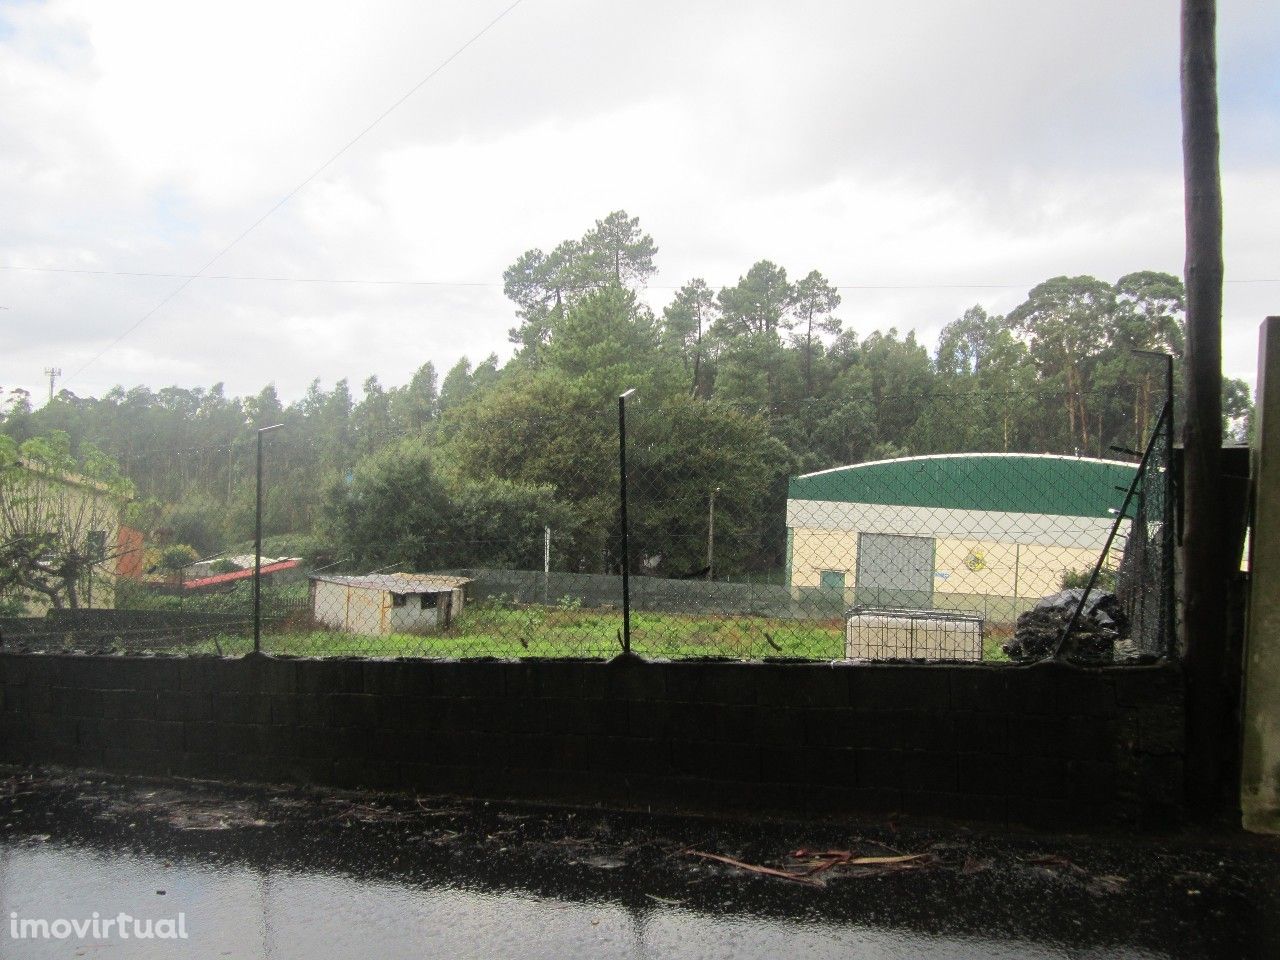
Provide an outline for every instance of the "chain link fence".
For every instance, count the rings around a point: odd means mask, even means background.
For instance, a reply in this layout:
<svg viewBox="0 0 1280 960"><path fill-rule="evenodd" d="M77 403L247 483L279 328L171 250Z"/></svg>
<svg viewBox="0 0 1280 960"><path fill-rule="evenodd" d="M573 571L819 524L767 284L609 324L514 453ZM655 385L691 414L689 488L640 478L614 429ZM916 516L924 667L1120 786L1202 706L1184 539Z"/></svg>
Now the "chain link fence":
<svg viewBox="0 0 1280 960"><path fill-rule="evenodd" d="M1174 586L1175 578L1175 553L1178 535L1178 507L1175 485L1173 405L1166 404L1141 463L1141 472L1126 516L1127 526L1103 564L1117 568L1117 591L1129 629L1133 652L1140 655L1173 657L1177 654Z"/></svg>
<svg viewBox="0 0 1280 960"><path fill-rule="evenodd" d="M262 542L259 647L274 654L396 657L613 657L625 649L649 658L978 660L1015 662L1057 656L1100 662L1171 655L1173 570L1172 417L1163 396L1154 410L1147 390L1120 407L1130 414L1106 427L1074 419L1080 398L1009 392L886 399L874 423L864 410L803 402L750 410L694 398L648 403L641 391L616 406L567 402L553 414L483 408L412 438L386 438L364 453L359 438L298 441L285 428L265 437L260 468L252 442L211 450L151 451L128 466L140 489L162 491L170 507L147 531L147 559L97 593L102 609L58 610L0 619L3 648L239 655L254 649L254 524L261 476ZM194 535L200 518L219 520L230 548L166 568L162 548ZM933 409L928 432L888 422L926 403ZM959 409L982 430L948 430L946 417ZM1027 415L1031 407L1059 411L1054 420Z"/></svg>
<svg viewBox="0 0 1280 960"><path fill-rule="evenodd" d="M1134 418L1125 443L1085 456L1077 445L1053 453L1032 449L897 455L794 474L765 510L753 509L752 498L767 499L769 477L733 481L691 470L645 439L644 417L660 420L663 412L637 409L631 490L636 570L702 581L696 614L715 626L701 629L701 636L732 637L732 650L745 657L1025 661L1054 656L1097 662L1157 657L1172 653L1172 431L1166 411ZM649 623L645 638L651 651L671 658L690 654L681 624ZM768 581L744 586L727 582L744 576ZM998 418L1002 413L989 395L980 400Z"/></svg>

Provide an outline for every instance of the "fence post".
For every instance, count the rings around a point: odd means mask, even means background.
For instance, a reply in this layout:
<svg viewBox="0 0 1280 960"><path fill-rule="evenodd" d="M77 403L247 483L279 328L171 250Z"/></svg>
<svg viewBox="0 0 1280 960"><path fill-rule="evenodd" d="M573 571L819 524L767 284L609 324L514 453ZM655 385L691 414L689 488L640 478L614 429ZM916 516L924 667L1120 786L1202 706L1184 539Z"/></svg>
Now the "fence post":
<svg viewBox="0 0 1280 960"><path fill-rule="evenodd" d="M635 388L631 388L618 397L619 443L619 486L621 533L622 570L623 634L622 642L623 654L629 656L631 651L630 636L629 553L628 494L626 451L626 425L625 400L635 392Z"/></svg>
<svg viewBox="0 0 1280 960"><path fill-rule="evenodd" d="M1152 455L1162 435L1162 430L1171 417L1172 401L1166 400L1151 437L1143 452L1136 471L1089 578L1071 615L1061 632L1053 653L1055 659L1061 657L1072 632L1076 626L1089 596L1096 586L1102 567L1122 523L1129 518L1128 510L1149 468Z"/></svg>
<svg viewBox="0 0 1280 960"><path fill-rule="evenodd" d="M1170 357L1167 393L1168 414L1163 444L1164 473L1161 488L1163 503L1160 554L1160 595L1162 628L1165 635L1165 655L1171 659L1179 655L1176 595L1176 546L1180 527L1178 491L1174 460L1175 454L1174 428L1175 416L1173 392L1172 361Z"/></svg>
<svg viewBox="0 0 1280 960"><path fill-rule="evenodd" d="M1159 456L1163 465L1163 475L1159 482L1161 502L1161 536L1159 546L1159 616L1160 628L1165 638L1164 653L1168 658L1176 657L1178 650L1175 599L1174 550L1180 522L1175 512L1176 493L1174 463L1174 355L1165 351L1133 349L1130 354L1161 359L1164 368L1165 416L1165 429L1158 446Z"/></svg>
<svg viewBox="0 0 1280 960"><path fill-rule="evenodd" d="M260 587L262 540L262 446L264 433L280 428L282 423L257 429L255 528L255 546L252 600L253 606L254 654L260 653L261 614L260 605Z"/></svg>

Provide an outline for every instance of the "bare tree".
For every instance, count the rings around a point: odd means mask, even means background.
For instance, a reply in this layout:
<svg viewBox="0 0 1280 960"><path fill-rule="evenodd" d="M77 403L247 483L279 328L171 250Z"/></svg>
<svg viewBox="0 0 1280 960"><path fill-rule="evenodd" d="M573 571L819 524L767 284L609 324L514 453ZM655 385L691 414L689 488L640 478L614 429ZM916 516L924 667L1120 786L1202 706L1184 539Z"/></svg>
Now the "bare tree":
<svg viewBox="0 0 1280 960"><path fill-rule="evenodd" d="M132 495L132 485L121 475L115 463L87 444L78 458L71 456L68 435L57 431L46 437L31 438L19 446L9 437L0 437L0 594L41 595L53 608L80 608L83 590L92 590L93 581L112 571L123 551L118 536L121 513Z"/></svg>

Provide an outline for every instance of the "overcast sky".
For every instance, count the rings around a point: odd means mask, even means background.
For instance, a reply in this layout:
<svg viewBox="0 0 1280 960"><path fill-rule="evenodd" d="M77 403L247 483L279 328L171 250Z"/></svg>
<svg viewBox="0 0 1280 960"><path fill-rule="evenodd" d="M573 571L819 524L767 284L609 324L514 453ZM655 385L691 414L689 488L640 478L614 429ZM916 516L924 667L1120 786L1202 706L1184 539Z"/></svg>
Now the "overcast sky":
<svg viewBox="0 0 1280 960"><path fill-rule="evenodd" d="M1110 281L1135 269L1181 272L1183 245L1176 0L909 0L896 4L838 0L525 0L207 270L211 276L430 281L432 285L379 285L198 278L108 350L182 281L114 273L194 274L512 2L508 0L222 0L218 4L144 0L0 0L0 387L24 386L44 398L43 367L60 366L65 386L83 397L123 384L198 386L220 381L239 394L273 381L286 399L298 396L313 377L402 383L428 358L443 371L461 356L510 355L511 308L501 293L501 271L524 250L578 236L612 209L626 208L656 239L660 272L648 294L656 309L689 277L730 285L756 260L769 257L797 277L815 268L845 288L840 316L859 333L896 326L932 343L940 327L976 302L1001 313L1020 302L1030 285L1053 275L1087 273ZM1273 0L1219 0L1219 62L1226 226L1225 373L1254 381L1258 323L1280 305L1280 5Z"/></svg>

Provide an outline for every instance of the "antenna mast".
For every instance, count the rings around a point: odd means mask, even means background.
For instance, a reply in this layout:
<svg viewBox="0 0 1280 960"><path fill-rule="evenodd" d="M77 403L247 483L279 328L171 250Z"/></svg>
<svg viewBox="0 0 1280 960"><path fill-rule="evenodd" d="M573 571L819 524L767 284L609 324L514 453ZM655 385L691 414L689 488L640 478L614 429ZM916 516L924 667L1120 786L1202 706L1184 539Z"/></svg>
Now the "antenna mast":
<svg viewBox="0 0 1280 960"><path fill-rule="evenodd" d="M44 373L49 379L49 402L53 401L56 380L62 375L62 370L57 367L44 368Z"/></svg>

